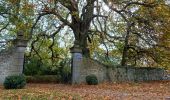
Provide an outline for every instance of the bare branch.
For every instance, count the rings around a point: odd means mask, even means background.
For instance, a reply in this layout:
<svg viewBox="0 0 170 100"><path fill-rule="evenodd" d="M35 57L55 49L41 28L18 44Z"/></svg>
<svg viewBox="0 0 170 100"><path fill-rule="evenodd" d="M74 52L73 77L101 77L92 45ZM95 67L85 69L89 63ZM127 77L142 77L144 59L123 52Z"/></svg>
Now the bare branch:
<svg viewBox="0 0 170 100"><path fill-rule="evenodd" d="M6 29L9 24L8 22L5 26L0 29L0 33L1 32L5 29Z"/></svg>

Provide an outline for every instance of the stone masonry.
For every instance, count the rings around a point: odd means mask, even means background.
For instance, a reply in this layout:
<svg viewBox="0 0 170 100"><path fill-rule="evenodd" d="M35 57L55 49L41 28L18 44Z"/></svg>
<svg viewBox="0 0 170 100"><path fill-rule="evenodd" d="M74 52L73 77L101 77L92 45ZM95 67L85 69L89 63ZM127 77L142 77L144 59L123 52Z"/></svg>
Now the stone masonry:
<svg viewBox="0 0 170 100"><path fill-rule="evenodd" d="M76 84L85 83L86 81L85 79L87 75L93 74L97 77L99 82L135 82L146 81L159 80L163 80L165 75L165 70L160 68L141 67L125 67L121 66L117 67L113 66L107 66L99 62L89 58L82 57L81 51L82 50L77 47L73 47L72 49L71 47L72 59L72 84Z"/></svg>
<svg viewBox="0 0 170 100"><path fill-rule="evenodd" d="M162 69L158 68L138 67L122 67L106 66L101 63L89 58L86 58L82 56L82 52L80 48L75 46L72 49L71 47L72 59L72 84L86 83L85 82L87 81L85 79L87 75L93 74L97 76L99 82L126 82L128 81L133 82L146 81L157 80L161 80L163 79L165 75L165 71ZM11 49L7 51L3 52L0 53L0 84L2 84L3 83L6 76L12 75L21 74L23 70L24 54L26 48L27 42L26 40L16 39L14 42L14 47Z"/></svg>
<svg viewBox="0 0 170 100"><path fill-rule="evenodd" d="M93 74L97 76L99 83L104 82L135 82L148 81L159 80L163 80L165 75L165 70L160 68L142 67L125 67L121 66L117 67L113 66L106 66L97 61L96 61L92 59L86 58L82 58L82 64L83 65L79 66L79 71L77 71L79 75L77 78L78 82L76 83L84 83L86 82L85 79L87 75Z"/></svg>
<svg viewBox="0 0 170 100"><path fill-rule="evenodd" d="M6 76L13 75L22 74L23 68L24 57L24 53L26 48L26 45L27 41L23 40L16 39L14 42L14 46L12 47L8 50L6 50L2 52L0 52L0 84L2 84L3 83Z"/></svg>

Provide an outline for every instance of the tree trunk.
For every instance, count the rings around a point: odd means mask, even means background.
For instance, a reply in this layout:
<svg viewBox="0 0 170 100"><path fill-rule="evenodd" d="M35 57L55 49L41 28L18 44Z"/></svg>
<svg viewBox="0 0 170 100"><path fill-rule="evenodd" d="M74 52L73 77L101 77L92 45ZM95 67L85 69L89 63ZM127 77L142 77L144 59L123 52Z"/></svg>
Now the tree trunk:
<svg viewBox="0 0 170 100"><path fill-rule="evenodd" d="M123 51L121 64L122 66L126 66L127 64L127 58L128 44L130 32L130 28L131 26L128 22L127 24L127 33L125 39L125 43Z"/></svg>
<svg viewBox="0 0 170 100"><path fill-rule="evenodd" d="M82 55L86 57L90 57L90 52L88 47L87 49L88 44L87 46L87 39L84 34L84 38L82 35L81 38L77 39L75 39L75 44L73 45L76 45L80 47L81 49L82 47Z"/></svg>
<svg viewBox="0 0 170 100"><path fill-rule="evenodd" d="M87 43L88 33L88 27L85 26L81 24L82 22L81 21L76 23L75 21L76 24L73 28L72 26L73 33L74 31L75 40L74 45L79 46L81 49L82 47L82 52L83 56L88 57L90 57L90 52L88 48L86 47L88 47Z"/></svg>

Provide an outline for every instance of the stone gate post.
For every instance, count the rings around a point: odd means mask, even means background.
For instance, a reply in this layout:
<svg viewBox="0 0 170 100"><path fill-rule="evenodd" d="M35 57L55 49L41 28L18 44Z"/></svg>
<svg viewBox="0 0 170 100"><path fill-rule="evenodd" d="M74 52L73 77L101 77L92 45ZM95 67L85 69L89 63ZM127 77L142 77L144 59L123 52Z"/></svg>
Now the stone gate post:
<svg viewBox="0 0 170 100"><path fill-rule="evenodd" d="M74 45L76 46L74 46L71 48L70 49L70 50L72 54L72 62L71 66L72 68L71 67L72 77L72 84L79 84L80 82L80 69L82 65L83 56L82 55L82 49L78 46Z"/></svg>
<svg viewBox="0 0 170 100"><path fill-rule="evenodd" d="M17 40L16 38L13 42L13 46L5 51L0 53L0 84L2 84L7 76L16 75L22 74L23 70L24 58L24 54L27 44L27 40L17 38Z"/></svg>
<svg viewBox="0 0 170 100"><path fill-rule="evenodd" d="M24 60L24 54L27 46L27 42L29 41L26 40L16 39L15 42L15 50L14 55L15 59L14 57L15 60L14 65L17 70L18 74L22 74L23 70Z"/></svg>

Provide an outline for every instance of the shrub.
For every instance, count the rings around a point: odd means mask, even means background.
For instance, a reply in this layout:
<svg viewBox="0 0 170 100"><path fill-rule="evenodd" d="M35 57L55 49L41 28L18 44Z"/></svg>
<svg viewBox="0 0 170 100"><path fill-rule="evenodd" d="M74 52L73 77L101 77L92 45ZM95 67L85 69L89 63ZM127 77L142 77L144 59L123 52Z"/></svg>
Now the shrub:
<svg viewBox="0 0 170 100"><path fill-rule="evenodd" d="M60 81L63 83L70 83L71 81L71 67L66 66L64 67L60 67L62 68L58 71L60 72L59 75L61 76Z"/></svg>
<svg viewBox="0 0 170 100"><path fill-rule="evenodd" d="M38 75L34 76L26 76L26 79L27 83L59 83L60 81L60 77L56 75Z"/></svg>
<svg viewBox="0 0 170 100"><path fill-rule="evenodd" d="M86 81L88 85L97 85L98 84L98 80L96 76L92 74L87 76L86 77Z"/></svg>
<svg viewBox="0 0 170 100"><path fill-rule="evenodd" d="M58 69L59 74L61 77L60 81L63 83L71 83L71 65L70 67L71 60L68 58L66 58L60 62Z"/></svg>
<svg viewBox="0 0 170 100"><path fill-rule="evenodd" d="M19 89L23 88L26 84L26 80L25 76L21 74L22 75L16 75L8 76L5 78L4 85L5 89Z"/></svg>

